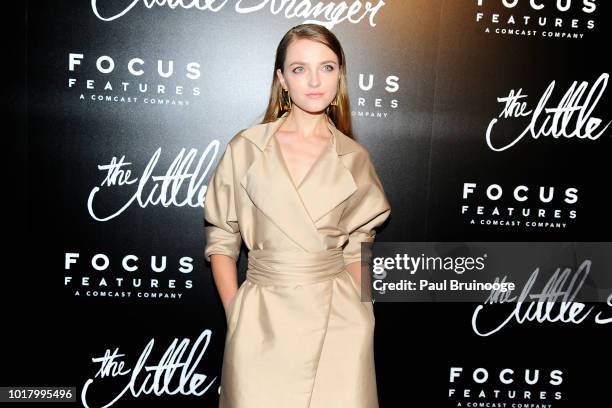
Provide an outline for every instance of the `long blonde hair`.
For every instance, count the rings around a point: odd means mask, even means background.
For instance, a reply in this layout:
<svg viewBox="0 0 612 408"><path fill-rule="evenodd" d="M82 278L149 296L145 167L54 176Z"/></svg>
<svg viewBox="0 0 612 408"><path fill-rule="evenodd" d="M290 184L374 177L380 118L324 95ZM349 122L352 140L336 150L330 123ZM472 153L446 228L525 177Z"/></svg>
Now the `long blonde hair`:
<svg viewBox="0 0 612 408"><path fill-rule="evenodd" d="M346 61L342 47L336 36L324 26L317 24L301 24L290 29L283 37L277 47L269 103L265 114L261 123L265 123L274 121L287 111L281 109L279 102L283 99L282 93L283 89L275 70L279 69L284 73L284 64L288 46L294 41L298 39L307 39L316 41L330 48L338 57L340 74L339 81L339 85L336 97L337 105L329 105L326 110L328 116L333 122L337 129L349 137L353 138L350 111L350 107L346 77Z"/></svg>

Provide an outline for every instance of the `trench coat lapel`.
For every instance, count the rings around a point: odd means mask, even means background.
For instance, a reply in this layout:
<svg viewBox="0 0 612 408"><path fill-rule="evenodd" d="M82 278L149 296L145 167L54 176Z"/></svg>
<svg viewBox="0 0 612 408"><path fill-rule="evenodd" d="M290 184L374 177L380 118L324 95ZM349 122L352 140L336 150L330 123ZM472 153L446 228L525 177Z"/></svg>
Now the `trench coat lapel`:
<svg viewBox="0 0 612 408"><path fill-rule="evenodd" d="M290 238L306 251L317 251L322 249L322 237L317 229L316 222L353 194L358 189L353 177L343 164L339 156L356 151L356 143L342 133L329 121L328 126L332 134L331 145L328 145L308 172L299 186L295 186L284 161L279 143L273 137L289 113L285 114L274 121L258 125L245 130L242 135L258 146L261 151L258 155L241 180L241 184L256 207L260 210Z"/></svg>
<svg viewBox="0 0 612 408"><path fill-rule="evenodd" d="M332 146L326 147L321 156L313 165L299 186L297 190L312 221L316 225L317 221L351 196L358 189L352 175L340 160L336 150L334 140L337 139L337 135L333 135ZM332 133L335 133L335 129L331 127Z"/></svg>

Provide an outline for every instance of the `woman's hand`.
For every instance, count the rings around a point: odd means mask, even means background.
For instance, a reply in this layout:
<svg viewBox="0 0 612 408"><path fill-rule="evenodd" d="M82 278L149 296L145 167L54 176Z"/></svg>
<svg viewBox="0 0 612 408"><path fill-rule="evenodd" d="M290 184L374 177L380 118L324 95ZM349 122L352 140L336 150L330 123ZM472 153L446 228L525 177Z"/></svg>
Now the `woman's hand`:
<svg viewBox="0 0 612 408"><path fill-rule="evenodd" d="M210 257L211 261L212 271L215 284L220 295L223 306L226 312L238 289L237 278L237 269L235 260L229 256L221 254L212 254Z"/></svg>
<svg viewBox="0 0 612 408"><path fill-rule="evenodd" d="M369 290L371 281L369 271L369 266L366 262L357 261L346 265L346 268L351 275L354 280L361 295L361 297L366 299L371 300L371 291ZM366 280L366 284L363 286L361 282L363 276ZM366 288L365 293L362 289L362 287Z"/></svg>
<svg viewBox="0 0 612 408"><path fill-rule="evenodd" d="M235 293L228 299L227 303L224 303L224 307L226 314L227 314L229 307L234 299L234 298L236 295L236 293Z"/></svg>

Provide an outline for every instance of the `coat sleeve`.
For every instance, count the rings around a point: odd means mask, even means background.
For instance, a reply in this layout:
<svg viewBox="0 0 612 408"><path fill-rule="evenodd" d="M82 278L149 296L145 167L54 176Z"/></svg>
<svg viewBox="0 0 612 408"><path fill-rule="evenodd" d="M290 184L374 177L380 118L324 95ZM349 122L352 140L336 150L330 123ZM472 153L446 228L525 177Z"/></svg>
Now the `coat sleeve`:
<svg viewBox="0 0 612 408"><path fill-rule="evenodd" d="M236 260L239 256L242 241L236 211L234 192L233 159L229 143L209 182L206 193L204 205L205 232L206 242L204 254L206 260L210 262L210 254L221 254L229 256Z"/></svg>
<svg viewBox="0 0 612 408"><path fill-rule="evenodd" d="M343 249L345 264L349 264L361 260L361 242L374 242L376 234L375 228L383 224L390 214L391 210L390 205L386 196L381 182L375 170L369 154L366 151L364 160L359 160L359 169L354 176L357 186L357 190L349 199L343 215L344 226L349 235L348 241ZM369 258L367 253L364 261L368 262Z"/></svg>

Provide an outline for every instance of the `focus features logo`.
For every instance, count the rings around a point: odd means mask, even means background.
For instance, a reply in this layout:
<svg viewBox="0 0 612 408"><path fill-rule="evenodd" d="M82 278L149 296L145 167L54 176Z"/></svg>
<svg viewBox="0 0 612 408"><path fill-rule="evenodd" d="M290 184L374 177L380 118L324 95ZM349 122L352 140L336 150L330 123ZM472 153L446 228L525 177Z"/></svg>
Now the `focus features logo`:
<svg viewBox="0 0 612 408"><path fill-rule="evenodd" d="M476 7L475 22L481 26L484 33L496 35L522 37L533 37L547 39L553 38L574 40L583 38L586 32L591 32L595 29L596 23L594 16L597 9L596 0L475 0Z"/></svg>
<svg viewBox="0 0 612 408"><path fill-rule="evenodd" d="M180 299L193 288L193 282L190 278L193 271L193 258L186 256L182 256L175 261L166 256L153 255L149 257L140 257L134 254L125 255L119 259L112 258L106 254L98 253L84 260L81 253L75 252L65 252L64 257L64 285L76 297L113 298L134 298L151 300L162 299Z"/></svg>
<svg viewBox="0 0 612 408"><path fill-rule="evenodd" d="M68 88L79 90L80 94L79 99L97 102L139 103L163 105L190 105L190 98L199 97L202 92L196 82L201 77L200 64L195 62L178 63L171 59L155 59L136 57L126 60L116 61L111 56L105 55L91 58L79 53L68 53Z"/></svg>
<svg viewBox="0 0 612 408"><path fill-rule="evenodd" d="M460 211L463 217L468 217L468 223L472 225L514 228L521 229L566 229L569 223L575 221L577 217L577 211L576 206L579 199L579 188L571 186L552 186L502 185L494 184L484 185L474 182L463 182L461 195L462 203Z"/></svg>
<svg viewBox="0 0 612 408"><path fill-rule="evenodd" d="M517 408L546 406L541 404L547 402L563 400L563 393L559 388L564 382L564 371L559 369L515 368L507 368L489 369L481 367L471 368L452 366L449 371L449 386L448 397L459 405L463 402L468 406L507 406ZM496 405L498 404L511 404L509 405Z"/></svg>

